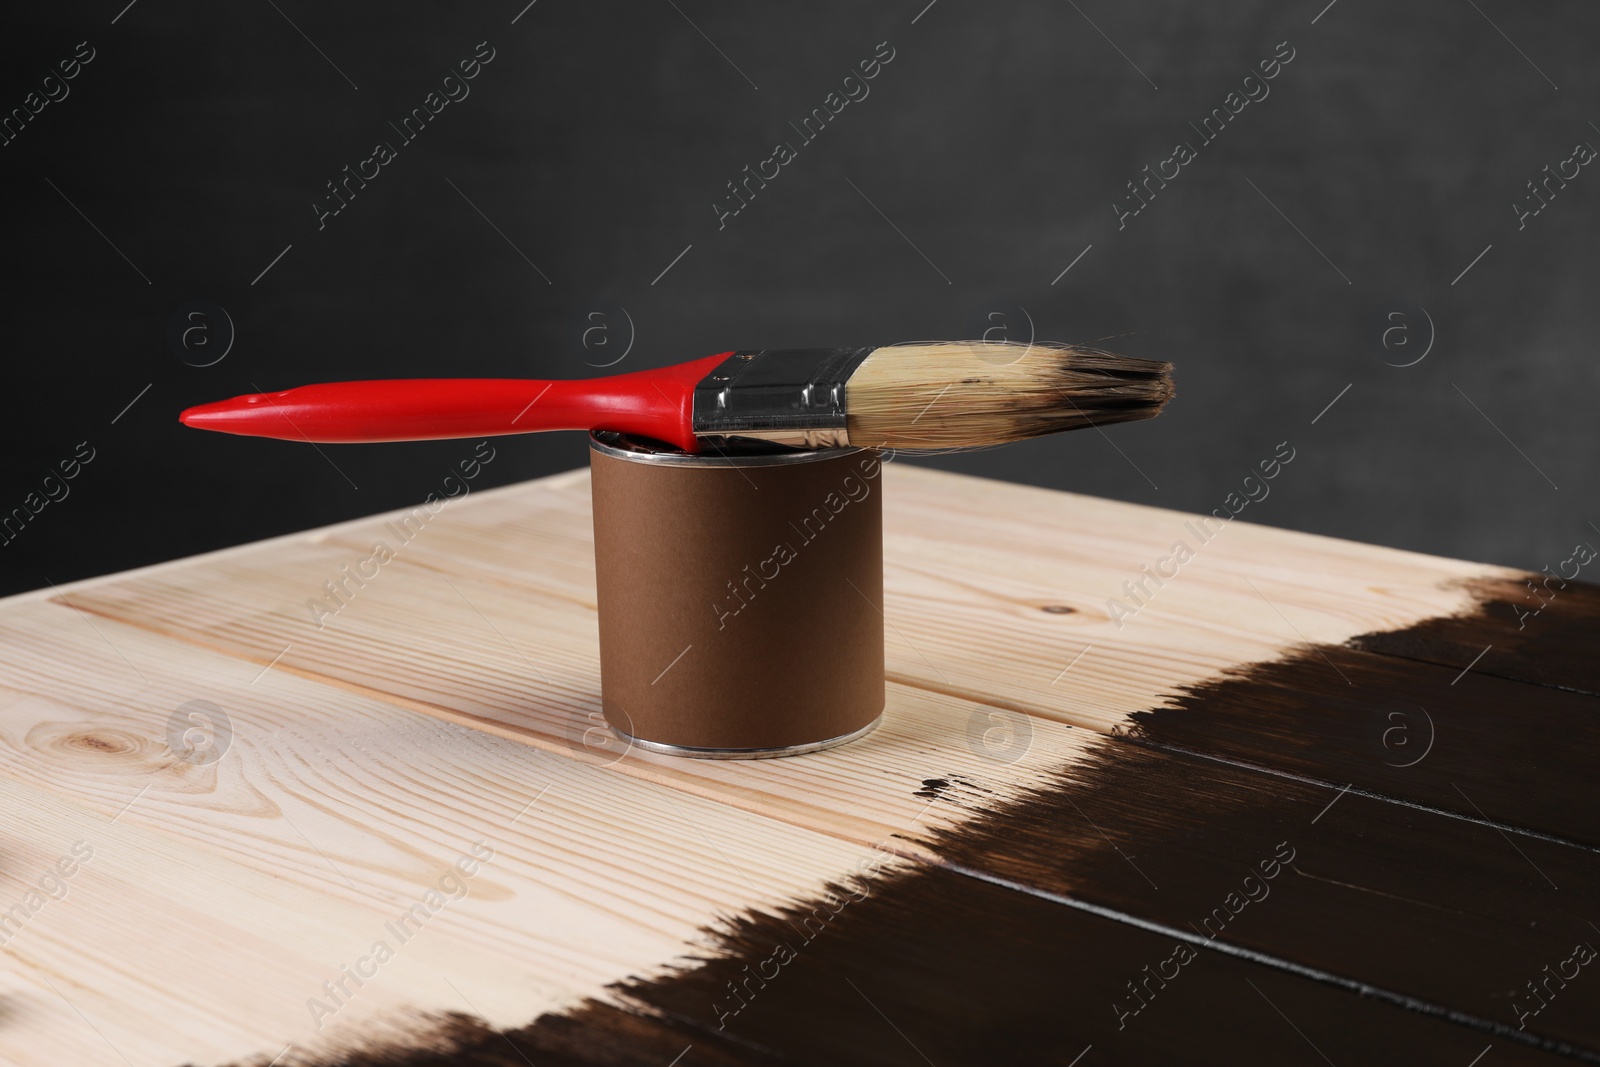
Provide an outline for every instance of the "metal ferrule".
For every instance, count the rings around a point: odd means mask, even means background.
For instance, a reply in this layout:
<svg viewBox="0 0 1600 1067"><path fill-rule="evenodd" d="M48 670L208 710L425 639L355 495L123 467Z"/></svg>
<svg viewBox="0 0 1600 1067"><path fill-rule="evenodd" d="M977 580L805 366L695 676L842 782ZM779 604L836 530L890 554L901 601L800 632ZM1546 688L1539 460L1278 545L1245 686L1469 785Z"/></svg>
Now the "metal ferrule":
<svg viewBox="0 0 1600 1067"><path fill-rule="evenodd" d="M699 437L714 436L750 438L803 448L843 447L849 444L846 423L846 383L863 360L875 349L867 348L736 351L696 386L693 396L693 432Z"/></svg>

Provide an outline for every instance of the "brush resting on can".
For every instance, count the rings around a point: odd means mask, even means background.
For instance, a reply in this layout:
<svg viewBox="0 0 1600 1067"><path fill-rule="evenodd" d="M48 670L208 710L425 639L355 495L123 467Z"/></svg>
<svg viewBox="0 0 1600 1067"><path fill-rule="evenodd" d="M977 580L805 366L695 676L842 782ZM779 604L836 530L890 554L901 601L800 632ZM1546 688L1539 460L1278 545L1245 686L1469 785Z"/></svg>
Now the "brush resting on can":
<svg viewBox="0 0 1600 1067"><path fill-rule="evenodd" d="M553 430L609 430L659 440L691 453L730 439L753 439L800 448L851 446L930 451L982 447L1071 429L1153 417L1172 395L1171 365L1076 346L995 342L954 342L859 348L734 351L668 367L587 380L411 379L332 383L247 395L187 409L179 417L187 426L236 434L323 443L383 442L489 436Z"/></svg>

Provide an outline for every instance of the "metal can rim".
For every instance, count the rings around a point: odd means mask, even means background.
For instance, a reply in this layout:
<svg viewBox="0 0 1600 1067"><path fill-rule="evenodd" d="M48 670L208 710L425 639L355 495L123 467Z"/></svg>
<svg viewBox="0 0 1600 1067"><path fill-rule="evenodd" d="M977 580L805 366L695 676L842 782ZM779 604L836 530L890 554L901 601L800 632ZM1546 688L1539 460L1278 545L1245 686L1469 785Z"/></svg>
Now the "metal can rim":
<svg viewBox="0 0 1600 1067"><path fill-rule="evenodd" d="M814 753L837 747L864 737L881 725L885 715L881 713L870 722L845 734L821 740L777 747L733 748L686 746L649 740L629 734L614 725L609 726L610 730L625 746L636 747L646 752L682 757L721 760L745 760L775 758Z"/></svg>
<svg viewBox="0 0 1600 1067"><path fill-rule="evenodd" d="M700 467L754 467L791 465L829 460L865 451L863 447L853 446L808 450L798 449L768 452L695 454L659 449L639 438L613 431L590 431L590 447L594 452L628 462L673 466Z"/></svg>

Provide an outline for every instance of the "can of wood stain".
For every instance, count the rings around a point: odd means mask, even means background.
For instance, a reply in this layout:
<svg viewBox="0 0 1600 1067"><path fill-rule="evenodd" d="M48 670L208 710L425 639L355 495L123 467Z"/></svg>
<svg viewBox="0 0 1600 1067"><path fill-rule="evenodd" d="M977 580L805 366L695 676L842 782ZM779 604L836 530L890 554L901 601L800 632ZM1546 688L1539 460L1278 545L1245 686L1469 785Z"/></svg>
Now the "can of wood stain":
<svg viewBox="0 0 1600 1067"><path fill-rule="evenodd" d="M814 752L864 736L878 723L885 704L881 460L875 451L853 448L684 453L624 435L599 431L590 437L603 713L619 740L650 751L706 758L761 758Z"/></svg>

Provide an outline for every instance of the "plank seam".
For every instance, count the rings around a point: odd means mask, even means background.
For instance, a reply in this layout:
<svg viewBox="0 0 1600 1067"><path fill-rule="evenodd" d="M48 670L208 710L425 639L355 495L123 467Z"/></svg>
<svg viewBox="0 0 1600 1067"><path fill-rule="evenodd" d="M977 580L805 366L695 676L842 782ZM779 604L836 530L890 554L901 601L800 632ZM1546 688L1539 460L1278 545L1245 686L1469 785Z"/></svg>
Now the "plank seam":
<svg viewBox="0 0 1600 1067"><path fill-rule="evenodd" d="M1100 917L1238 958L1260 965L1484 1032L1499 1038L1590 1063L1600 1063L1600 1053L1515 1028L1505 1024L1323 970L1223 941L1211 940L1194 933L1072 897L1029 885L960 864L940 864L952 872Z"/></svg>
<svg viewBox="0 0 1600 1067"><path fill-rule="evenodd" d="M1416 663L1448 669L1456 669L1460 665L1437 658L1421 655L1409 655L1391 651L1363 647L1358 642L1368 635L1362 635L1347 640L1340 645L1341 649L1411 663ZM1504 673L1504 669L1474 668L1472 673L1542 689L1550 689L1600 699L1600 692L1551 682L1536 680ZM1377 636L1384 636L1381 631Z"/></svg>
<svg viewBox="0 0 1600 1067"><path fill-rule="evenodd" d="M1599 847L1519 826L1418 803L1349 784L1345 785L1218 755L1204 753L1182 747L1128 735L1114 733L1109 736L1118 741L1164 753L1188 757L1325 789L1351 793L1365 798L1393 804L1425 813L1442 816L1504 832L1514 833L1549 843L1571 847L1584 851L1600 853Z"/></svg>

